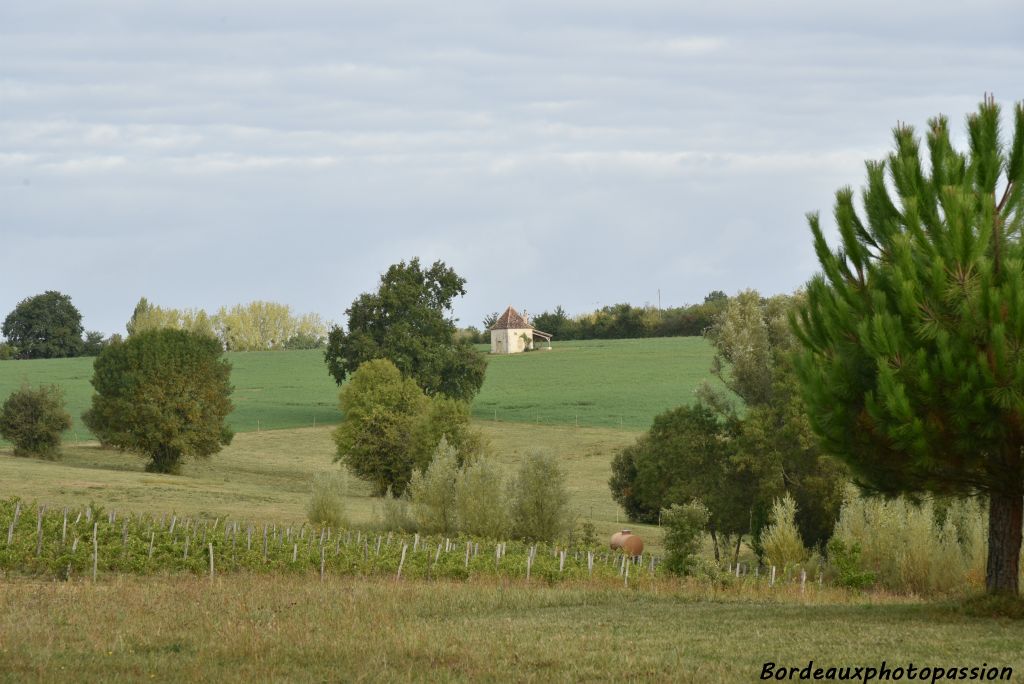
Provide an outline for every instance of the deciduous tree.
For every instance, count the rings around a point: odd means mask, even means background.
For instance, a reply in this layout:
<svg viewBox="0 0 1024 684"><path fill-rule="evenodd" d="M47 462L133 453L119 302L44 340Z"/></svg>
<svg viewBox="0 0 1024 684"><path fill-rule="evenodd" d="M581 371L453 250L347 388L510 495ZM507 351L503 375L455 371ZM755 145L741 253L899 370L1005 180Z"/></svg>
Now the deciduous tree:
<svg viewBox="0 0 1024 684"><path fill-rule="evenodd" d="M480 437L470 434L468 407L453 406L453 401L444 397L428 397L411 378L404 378L395 365L386 359L376 359L364 363L340 390L340 408L345 417L333 434L337 449L336 460L342 461L356 476L371 483L375 494L382 495L390 489L396 496L404 493L414 471L426 468L438 443L445 437L454 449L457 462L464 462L481 443Z"/></svg>
<svg viewBox="0 0 1024 684"><path fill-rule="evenodd" d="M83 421L104 444L140 454L150 459L147 471L173 473L178 471L182 457L208 457L230 443L233 434L224 421L231 410L230 364L222 358L221 345L215 338L182 330L156 329L133 333L125 342L112 342L96 358L92 383L95 390L91 407L83 416Z"/></svg>
<svg viewBox="0 0 1024 684"><path fill-rule="evenodd" d="M454 343L455 324L448 316L454 298L465 294L465 280L442 262L437 260L428 270L421 268L419 260L415 258L410 261L392 265L383 276L377 292L361 294L347 310L348 331L336 326L330 331L325 356L329 372L340 384L363 363L372 359L387 358L407 377L411 377L429 395L443 394L456 399L468 401L478 392L483 382L487 361L467 343Z"/></svg>
<svg viewBox="0 0 1024 684"><path fill-rule="evenodd" d="M71 428L71 417L65 409L62 389L55 385L44 385L34 389L26 384L8 396L0 408L0 436L12 442L15 456L35 456L45 458L56 458L59 454L61 433Z"/></svg>
<svg viewBox="0 0 1024 684"><path fill-rule="evenodd" d="M82 338L83 330L81 314L72 303L70 296L54 291L47 291L41 294L23 299L5 319L2 326L2 333L17 350L18 357L24 359L73 357L81 353L83 342Z"/></svg>

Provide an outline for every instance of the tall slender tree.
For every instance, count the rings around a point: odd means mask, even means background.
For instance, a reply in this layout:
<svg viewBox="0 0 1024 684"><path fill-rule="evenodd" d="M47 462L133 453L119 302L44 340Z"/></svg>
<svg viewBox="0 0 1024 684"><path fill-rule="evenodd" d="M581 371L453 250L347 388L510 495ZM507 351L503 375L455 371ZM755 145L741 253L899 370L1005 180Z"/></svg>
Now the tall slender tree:
<svg viewBox="0 0 1024 684"><path fill-rule="evenodd" d="M797 362L802 391L812 425L827 450L845 459L863 485L887 493L908 492L986 496L990 505L986 586L990 593L1017 594L1024 501L1024 315L1024 105L1014 105L1012 139L1006 146L1000 132L1001 110L988 95L967 121L968 150L960 153L951 144L947 118L940 116L928 121L926 161L912 127L900 124L894 129L895 149L886 160L868 162L862 219L849 186L837 191L834 213L842 243L838 249L829 248L816 212L808 217L822 271L807 284L807 305L791 320L803 347Z"/></svg>

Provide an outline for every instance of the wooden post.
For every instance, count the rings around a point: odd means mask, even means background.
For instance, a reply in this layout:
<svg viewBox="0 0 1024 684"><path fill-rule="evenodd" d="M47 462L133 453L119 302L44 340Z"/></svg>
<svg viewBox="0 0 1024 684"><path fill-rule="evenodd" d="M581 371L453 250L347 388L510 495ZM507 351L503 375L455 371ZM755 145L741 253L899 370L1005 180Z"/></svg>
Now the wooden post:
<svg viewBox="0 0 1024 684"><path fill-rule="evenodd" d="M806 570L802 569L801 572L801 594L805 593L806 577L807 577Z"/></svg>
<svg viewBox="0 0 1024 684"><path fill-rule="evenodd" d="M324 579L325 571L325 549L322 545L320 548L321 553L320 566L320 577L321 583Z"/></svg>
<svg viewBox="0 0 1024 684"><path fill-rule="evenodd" d="M214 577L214 555L213 546L212 542L208 543L209 559L209 565L210 579L212 580Z"/></svg>
<svg viewBox="0 0 1024 684"><path fill-rule="evenodd" d="M66 542L67 522L67 517L68 511L67 507L64 507L63 512L63 521L62 532L61 547L63 548Z"/></svg>
<svg viewBox="0 0 1024 684"><path fill-rule="evenodd" d="M295 563L297 560L297 549L298 545L296 542L293 546L293 554L292 563Z"/></svg>
<svg viewBox="0 0 1024 684"><path fill-rule="evenodd" d="M382 541L382 537L378 535L376 545L375 555L379 556L380 554L380 550Z"/></svg>
<svg viewBox="0 0 1024 684"><path fill-rule="evenodd" d="M396 581L401 579L401 575L408 546L407 544L403 544L402 549L400 561L397 572Z"/></svg>
<svg viewBox="0 0 1024 684"><path fill-rule="evenodd" d="M442 545L439 542L437 549L437 553L436 551L434 562L433 564L436 565L439 559L441 552Z"/></svg>
<svg viewBox="0 0 1024 684"><path fill-rule="evenodd" d="M169 531L169 535L173 535L176 524L176 515L172 515L172 519Z"/></svg>
<svg viewBox="0 0 1024 684"><path fill-rule="evenodd" d="M153 554L155 537L155 531L151 531L151 538L148 551L148 558L151 559Z"/></svg>
<svg viewBox="0 0 1024 684"><path fill-rule="evenodd" d="M740 572L741 564L737 562L735 572L736 579L740 577Z"/></svg>
<svg viewBox="0 0 1024 684"><path fill-rule="evenodd" d="M97 537L98 523L94 523L93 538L93 582L96 582L98 562L98 544Z"/></svg>
<svg viewBox="0 0 1024 684"><path fill-rule="evenodd" d="M565 550L560 551L559 569L559 573L562 573L564 571L564 567L566 554Z"/></svg>
<svg viewBox="0 0 1024 684"><path fill-rule="evenodd" d="M472 548L472 543L467 541L466 549L464 566L468 569L471 550Z"/></svg>
<svg viewBox="0 0 1024 684"><path fill-rule="evenodd" d="M624 586L628 588L629 572L630 567L631 563L625 563L624 582ZM625 555L624 558L625 561Z"/></svg>
<svg viewBox="0 0 1024 684"><path fill-rule="evenodd" d="M770 577L770 587L773 587L775 582L776 574L776 568L773 564L773 566L771 566Z"/></svg>
<svg viewBox="0 0 1024 684"><path fill-rule="evenodd" d="M263 560L266 561L268 552L267 535L267 526L268 525L264 524L263 529Z"/></svg>
<svg viewBox="0 0 1024 684"><path fill-rule="evenodd" d="M418 548L419 539L419 535L417 532L414 536L413 547L413 552L416 552Z"/></svg>
<svg viewBox="0 0 1024 684"><path fill-rule="evenodd" d="M184 542L184 560L187 560L191 538L190 535L186 531Z"/></svg>
<svg viewBox="0 0 1024 684"><path fill-rule="evenodd" d="M37 538L36 555L37 557L41 555L42 545L42 527L43 517L45 510L45 506L39 506L37 510Z"/></svg>

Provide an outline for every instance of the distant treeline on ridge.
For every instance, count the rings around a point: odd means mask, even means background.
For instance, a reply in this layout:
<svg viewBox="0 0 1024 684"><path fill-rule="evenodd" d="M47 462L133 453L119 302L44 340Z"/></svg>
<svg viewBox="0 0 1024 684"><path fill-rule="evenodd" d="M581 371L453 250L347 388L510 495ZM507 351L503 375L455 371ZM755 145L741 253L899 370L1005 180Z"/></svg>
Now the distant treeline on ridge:
<svg viewBox="0 0 1024 684"><path fill-rule="evenodd" d="M724 308L728 301L727 295L721 291L713 291L705 297L703 303L686 306L662 308L650 306L635 306L625 303L606 306L589 313L571 316L560 306L532 317L531 322L535 328L551 334L558 340L619 339L658 337L699 336L713 323L715 318ZM463 331L463 335L476 338L476 342L490 342L489 329L497 319L498 314L494 313L484 318L482 332L471 326Z"/></svg>

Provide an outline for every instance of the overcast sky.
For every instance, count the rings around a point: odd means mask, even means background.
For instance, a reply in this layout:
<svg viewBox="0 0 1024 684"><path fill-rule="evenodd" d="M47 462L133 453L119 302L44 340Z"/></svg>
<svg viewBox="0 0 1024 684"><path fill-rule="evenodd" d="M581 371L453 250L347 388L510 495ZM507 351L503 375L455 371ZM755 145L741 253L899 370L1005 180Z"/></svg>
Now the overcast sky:
<svg viewBox="0 0 1024 684"><path fill-rule="evenodd" d="M829 216L835 188L864 183L863 160L884 155L897 120L923 126L929 115L948 114L961 141L964 117L988 90L1004 105L1024 97L1024 6L1018 0L959 2L792 2L689 3L676 0L467 2L203 0L4 0L0 8L0 317L25 297L53 288L71 295L89 329L120 333L140 295L162 306L215 308L256 299L275 300L341 323L344 310L360 292L372 290L389 264L416 256L428 263L441 258L467 279L468 294L455 305L461 325L478 325L484 315L510 304L537 313L560 304L573 314L622 301L671 305L699 302L710 290L790 292L816 271L804 214L816 209Z"/></svg>

